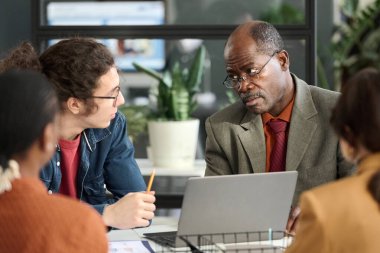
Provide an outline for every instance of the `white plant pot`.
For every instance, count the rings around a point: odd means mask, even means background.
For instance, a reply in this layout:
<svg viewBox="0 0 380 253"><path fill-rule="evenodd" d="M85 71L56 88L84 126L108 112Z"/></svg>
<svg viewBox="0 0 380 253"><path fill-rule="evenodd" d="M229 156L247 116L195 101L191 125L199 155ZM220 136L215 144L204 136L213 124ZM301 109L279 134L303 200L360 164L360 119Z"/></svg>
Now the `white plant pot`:
<svg viewBox="0 0 380 253"><path fill-rule="evenodd" d="M153 165L160 168L192 168L194 165L195 156L198 139L199 123L199 119L191 119L193 120L181 121L152 121L148 122L148 129L150 145L150 152Z"/></svg>

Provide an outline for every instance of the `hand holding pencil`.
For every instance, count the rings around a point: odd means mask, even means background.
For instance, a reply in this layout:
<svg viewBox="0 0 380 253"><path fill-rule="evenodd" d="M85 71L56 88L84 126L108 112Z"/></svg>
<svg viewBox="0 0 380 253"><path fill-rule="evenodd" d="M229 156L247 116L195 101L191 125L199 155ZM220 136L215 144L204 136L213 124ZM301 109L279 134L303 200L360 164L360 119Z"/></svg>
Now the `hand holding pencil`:
<svg viewBox="0 0 380 253"><path fill-rule="evenodd" d="M152 190L151 189L155 175L155 169L153 169L149 180L146 192L148 193Z"/></svg>
<svg viewBox="0 0 380 253"><path fill-rule="evenodd" d="M126 229L138 227L144 227L149 225L151 220L154 216L154 212L156 208L154 204L155 200L155 192L151 190L155 174L155 169L153 169L148 184L147 188L145 192L133 192L129 193L120 199L115 203L107 206L104 210L103 215L103 219L106 225L121 229Z"/></svg>

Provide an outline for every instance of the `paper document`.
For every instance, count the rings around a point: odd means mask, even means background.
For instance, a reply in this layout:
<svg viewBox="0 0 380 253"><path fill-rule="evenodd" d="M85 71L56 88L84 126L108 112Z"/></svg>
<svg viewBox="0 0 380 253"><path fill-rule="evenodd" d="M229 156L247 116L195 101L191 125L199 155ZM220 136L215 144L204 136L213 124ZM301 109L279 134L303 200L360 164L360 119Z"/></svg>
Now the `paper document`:
<svg viewBox="0 0 380 253"><path fill-rule="evenodd" d="M148 241L111 241L113 242L109 242L109 253L154 253L154 252L150 245Z"/></svg>

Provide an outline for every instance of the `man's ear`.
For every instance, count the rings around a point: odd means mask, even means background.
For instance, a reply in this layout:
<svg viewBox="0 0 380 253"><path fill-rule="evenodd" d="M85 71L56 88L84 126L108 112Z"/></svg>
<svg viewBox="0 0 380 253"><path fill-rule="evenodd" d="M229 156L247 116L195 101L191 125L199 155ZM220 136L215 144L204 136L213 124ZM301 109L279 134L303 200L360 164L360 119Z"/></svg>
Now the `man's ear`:
<svg viewBox="0 0 380 253"><path fill-rule="evenodd" d="M66 106L68 110L72 112L72 113L76 115L80 113L83 109L84 105L82 101L76 98L72 97L70 97L66 102Z"/></svg>
<svg viewBox="0 0 380 253"><path fill-rule="evenodd" d="M277 57L280 63L282 71L283 70L288 70L289 68L290 63L289 56L288 52L286 50L282 50L276 55L278 55Z"/></svg>

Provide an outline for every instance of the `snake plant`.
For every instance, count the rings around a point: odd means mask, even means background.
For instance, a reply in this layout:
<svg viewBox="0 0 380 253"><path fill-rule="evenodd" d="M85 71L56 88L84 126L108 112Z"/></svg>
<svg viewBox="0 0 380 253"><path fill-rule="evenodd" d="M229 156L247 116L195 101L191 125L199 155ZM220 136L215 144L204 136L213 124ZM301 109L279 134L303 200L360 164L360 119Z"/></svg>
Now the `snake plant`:
<svg viewBox="0 0 380 253"><path fill-rule="evenodd" d="M179 63L177 62L173 65L172 69L164 71L162 75L156 71L138 64L139 63L132 63L136 70L143 72L159 81L158 88L156 118L163 120L168 120L179 121L191 119L191 114L196 108L196 101L194 95L198 92L204 70L205 54L205 48L202 44L197 51L194 60L191 65L190 70L186 69L181 69Z"/></svg>
<svg viewBox="0 0 380 253"><path fill-rule="evenodd" d="M346 22L343 22L337 29L332 39L334 62L334 66L336 70L336 83L344 85L348 78L361 69L370 66L378 68L380 67L380 45L380 30L379 26L380 10L380 0L375 0L368 4L362 9L358 9L358 0L344 0L341 10L345 17Z"/></svg>

